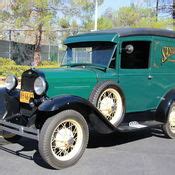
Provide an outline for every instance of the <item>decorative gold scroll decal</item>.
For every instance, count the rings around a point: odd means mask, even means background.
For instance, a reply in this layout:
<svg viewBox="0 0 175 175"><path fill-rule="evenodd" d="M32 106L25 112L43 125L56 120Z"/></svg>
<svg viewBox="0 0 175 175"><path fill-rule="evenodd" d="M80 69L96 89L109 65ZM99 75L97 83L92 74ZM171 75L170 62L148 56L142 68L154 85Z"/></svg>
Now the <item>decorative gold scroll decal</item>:
<svg viewBox="0 0 175 175"><path fill-rule="evenodd" d="M175 55L175 47L164 47L162 50L162 56L163 54L162 63L165 63L167 61L171 62L175 62L175 60L169 60L169 57L173 55Z"/></svg>

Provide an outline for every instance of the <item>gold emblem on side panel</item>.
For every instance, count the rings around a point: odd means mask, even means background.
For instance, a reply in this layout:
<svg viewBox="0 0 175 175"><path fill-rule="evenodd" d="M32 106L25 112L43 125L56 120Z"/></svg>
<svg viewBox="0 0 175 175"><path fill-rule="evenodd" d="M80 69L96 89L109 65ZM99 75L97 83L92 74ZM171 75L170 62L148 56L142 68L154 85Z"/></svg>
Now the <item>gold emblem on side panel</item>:
<svg viewBox="0 0 175 175"><path fill-rule="evenodd" d="M162 50L162 55L163 55L162 59L162 63L164 63L168 61L169 62L175 62L175 60L169 60L169 57L173 55L175 55L175 47L164 47Z"/></svg>

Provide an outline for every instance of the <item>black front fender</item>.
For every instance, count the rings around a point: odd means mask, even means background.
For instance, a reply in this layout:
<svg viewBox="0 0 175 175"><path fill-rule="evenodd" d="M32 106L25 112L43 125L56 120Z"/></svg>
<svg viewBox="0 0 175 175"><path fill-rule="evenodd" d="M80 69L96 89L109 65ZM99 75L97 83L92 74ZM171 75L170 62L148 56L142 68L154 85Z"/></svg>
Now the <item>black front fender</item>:
<svg viewBox="0 0 175 175"><path fill-rule="evenodd" d="M73 109L81 113L84 117L89 125L93 127L97 132L104 133L110 133L114 131L115 129L115 128L102 114L97 108L93 105L89 101L77 96L67 95L65 96L61 96L57 97L47 100L41 104L38 108L39 112L42 113L53 113L55 114L60 112L61 111L69 109Z"/></svg>
<svg viewBox="0 0 175 175"><path fill-rule="evenodd" d="M0 119L5 115L6 111L5 99L6 89L4 88L0 88L0 103L1 101L0 108Z"/></svg>
<svg viewBox="0 0 175 175"><path fill-rule="evenodd" d="M6 117L14 115L18 113L19 113L19 92L20 91L16 90L10 92L5 88L0 88L0 119L3 119L1 118Z"/></svg>

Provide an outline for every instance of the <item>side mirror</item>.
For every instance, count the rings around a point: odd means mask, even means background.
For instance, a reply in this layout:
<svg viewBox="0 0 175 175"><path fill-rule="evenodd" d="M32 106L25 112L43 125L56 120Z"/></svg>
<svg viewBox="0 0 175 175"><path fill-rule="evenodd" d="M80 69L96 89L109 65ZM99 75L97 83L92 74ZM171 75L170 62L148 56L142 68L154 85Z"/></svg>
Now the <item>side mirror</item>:
<svg viewBox="0 0 175 175"><path fill-rule="evenodd" d="M133 53L134 49L134 46L130 44L129 44L125 46L124 50L125 50L127 54L129 54Z"/></svg>

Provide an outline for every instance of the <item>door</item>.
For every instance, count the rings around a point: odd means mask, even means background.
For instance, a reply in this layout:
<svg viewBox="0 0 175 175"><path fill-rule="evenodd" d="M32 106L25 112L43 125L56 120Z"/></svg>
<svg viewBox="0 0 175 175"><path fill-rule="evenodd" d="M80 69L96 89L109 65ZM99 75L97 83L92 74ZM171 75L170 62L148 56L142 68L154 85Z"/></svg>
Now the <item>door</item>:
<svg viewBox="0 0 175 175"><path fill-rule="evenodd" d="M151 64L150 57L151 59L151 41L136 40L132 41L128 41L123 41L121 44L121 51L119 55L120 60L119 69L119 82L121 89L122 89L125 96L126 108L126 112L135 112L148 110L152 108L153 108L152 103L152 95L153 95L151 91L152 85L152 78L150 66Z"/></svg>
<svg viewBox="0 0 175 175"><path fill-rule="evenodd" d="M154 49L153 53L154 55L154 59L152 59L152 66L151 70L153 78L152 80L152 84L153 88L152 92L154 92L154 96L153 102L154 106L158 106L166 94L171 90L175 88L175 44L173 40L168 38L157 38L157 40L154 40L152 49L153 48Z"/></svg>

